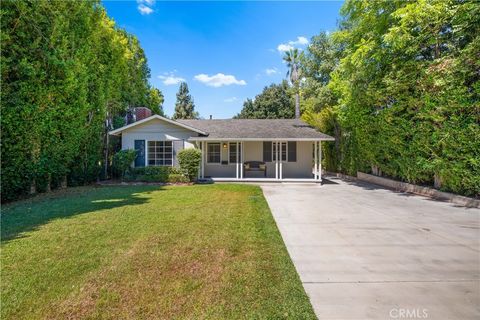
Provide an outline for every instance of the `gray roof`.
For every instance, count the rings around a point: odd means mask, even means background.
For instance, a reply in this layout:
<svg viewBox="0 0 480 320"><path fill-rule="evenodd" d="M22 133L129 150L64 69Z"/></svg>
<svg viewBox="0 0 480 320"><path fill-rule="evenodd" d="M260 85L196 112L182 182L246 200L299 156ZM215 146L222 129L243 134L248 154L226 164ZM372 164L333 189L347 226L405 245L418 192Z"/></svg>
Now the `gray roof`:
<svg viewBox="0 0 480 320"><path fill-rule="evenodd" d="M196 137L192 137L191 140L227 140L231 139L250 140L330 140L335 140L331 136L321 133L309 125L302 121L297 119L215 119L211 120L176 120L181 123L208 133L208 136Z"/></svg>

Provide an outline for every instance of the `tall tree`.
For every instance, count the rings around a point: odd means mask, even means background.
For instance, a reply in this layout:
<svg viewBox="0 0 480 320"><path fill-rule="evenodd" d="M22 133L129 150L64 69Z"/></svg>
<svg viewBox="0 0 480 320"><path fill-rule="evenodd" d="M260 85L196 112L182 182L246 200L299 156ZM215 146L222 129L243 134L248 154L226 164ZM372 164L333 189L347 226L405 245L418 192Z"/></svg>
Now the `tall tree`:
<svg viewBox="0 0 480 320"><path fill-rule="evenodd" d="M295 118L300 118L300 98L299 94L300 94L299 90L300 86L300 60L302 55L297 48L294 48L289 51L285 52L283 59L286 63L288 68L287 75L291 82L294 89L295 95Z"/></svg>
<svg viewBox="0 0 480 320"><path fill-rule="evenodd" d="M162 93L159 89L152 87L150 87L148 93L145 106L149 108L152 112L153 114L157 114L163 116L164 116L163 106L164 98L163 94Z"/></svg>
<svg viewBox="0 0 480 320"><path fill-rule="evenodd" d="M248 99L244 102L242 111L234 118L270 119L278 118L279 119L292 118L295 116L294 111L294 103L289 92L289 87L287 81L283 80L281 84L272 84L269 86L264 88L262 92L256 96L254 100Z"/></svg>
<svg viewBox="0 0 480 320"><path fill-rule="evenodd" d="M175 110L173 117L173 119L195 119L199 117L198 113L193 109L195 108L193 99L189 92L188 86L186 82L182 82L180 85L179 90L176 95L176 99Z"/></svg>

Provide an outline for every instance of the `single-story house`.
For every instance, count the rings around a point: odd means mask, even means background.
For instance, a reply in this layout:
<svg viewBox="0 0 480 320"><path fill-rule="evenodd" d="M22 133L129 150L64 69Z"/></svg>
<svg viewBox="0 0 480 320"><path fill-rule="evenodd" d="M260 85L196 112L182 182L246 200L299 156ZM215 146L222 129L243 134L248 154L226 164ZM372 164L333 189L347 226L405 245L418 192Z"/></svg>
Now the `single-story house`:
<svg viewBox="0 0 480 320"><path fill-rule="evenodd" d="M156 114L114 130L109 134L121 136L122 149L137 149L137 156L133 165L137 167L150 166L176 166L178 162L176 156L179 151L185 148L199 148L202 152L202 158L199 178L220 181L240 180L247 181L308 181L317 182L321 181L321 141L333 141L334 138L318 131L301 120L295 119L225 119L195 120L171 120Z"/></svg>

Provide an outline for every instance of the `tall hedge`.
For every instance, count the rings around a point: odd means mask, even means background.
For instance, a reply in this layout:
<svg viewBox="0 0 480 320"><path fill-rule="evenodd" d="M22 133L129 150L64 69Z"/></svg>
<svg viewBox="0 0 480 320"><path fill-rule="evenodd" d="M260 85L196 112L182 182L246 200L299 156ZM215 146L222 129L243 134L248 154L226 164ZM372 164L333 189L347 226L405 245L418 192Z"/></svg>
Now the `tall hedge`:
<svg viewBox="0 0 480 320"><path fill-rule="evenodd" d="M316 46L314 41L307 55L310 63L335 67L330 73L326 84L319 81L322 70L333 68L316 67L317 77L311 74L305 83L315 82L322 90L315 88L316 101L329 101L311 110L310 121L337 138L337 142L326 147L327 163L330 168L352 174L359 170L368 172L380 170L384 175L408 182L433 185L435 181L439 189L472 196L480 196L480 18L480 5L474 1L441 0L437 1L363 1L346 1L341 11L342 17L339 30L331 35L332 45L327 41L322 42L328 46ZM320 99L318 95L326 91L335 99ZM339 54L330 54L329 48Z"/></svg>
<svg viewBox="0 0 480 320"><path fill-rule="evenodd" d="M97 1L29 1L5 0L1 6L1 102L2 152L1 163L2 174L1 181L2 202L13 200L32 191L41 191L61 185L68 179L68 184L81 184L97 180L105 161L110 162L111 156L106 157L105 149L113 147L106 144L106 133L111 127L111 120L115 115L122 114L130 107L147 104L151 89L148 83L149 71L144 53L135 37L118 28Z"/></svg>

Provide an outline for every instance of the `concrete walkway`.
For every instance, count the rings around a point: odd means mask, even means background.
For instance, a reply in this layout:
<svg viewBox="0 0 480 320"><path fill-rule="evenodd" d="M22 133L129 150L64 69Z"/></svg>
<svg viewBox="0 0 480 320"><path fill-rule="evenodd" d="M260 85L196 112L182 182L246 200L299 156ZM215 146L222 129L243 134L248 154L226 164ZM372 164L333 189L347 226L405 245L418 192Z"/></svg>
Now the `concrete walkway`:
<svg viewBox="0 0 480 320"><path fill-rule="evenodd" d="M317 315L321 319L480 319L480 209L468 209L410 194L398 193L368 184L346 182L334 178L322 186L310 184L277 184L261 185L286 245Z"/></svg>

